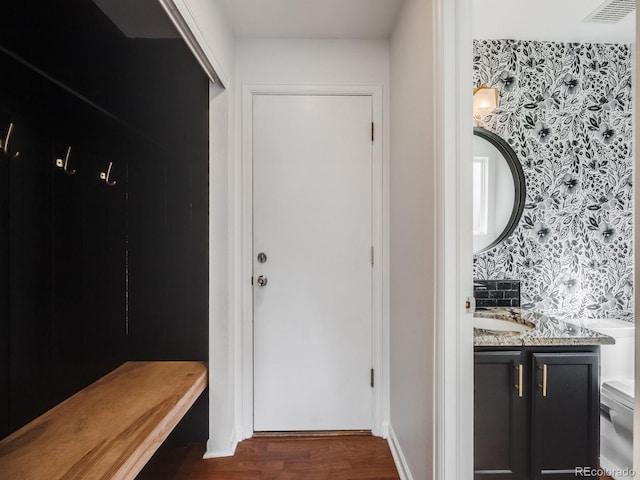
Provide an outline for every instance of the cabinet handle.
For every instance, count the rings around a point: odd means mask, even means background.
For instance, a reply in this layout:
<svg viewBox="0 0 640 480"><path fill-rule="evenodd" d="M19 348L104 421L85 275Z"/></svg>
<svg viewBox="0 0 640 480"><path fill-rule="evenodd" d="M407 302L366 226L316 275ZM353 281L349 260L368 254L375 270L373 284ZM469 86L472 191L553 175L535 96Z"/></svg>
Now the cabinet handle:
<svg viewBox="0 0 640 480"><path fill-rule="evenodd" d="M524 365L520 364L514 367L518 370L518 384L514 386L517 388L518 392L518 397L522 398L523 396L523 366Z"/></svg>
<svg viewBox="0 0 640 480"><path fill-rule="evenodd" d="M542 389L542 395L543 397L547 397L547 364L543 364L543 366L537 369L542 371L542 384L538 384L538 387Z"/></svg>

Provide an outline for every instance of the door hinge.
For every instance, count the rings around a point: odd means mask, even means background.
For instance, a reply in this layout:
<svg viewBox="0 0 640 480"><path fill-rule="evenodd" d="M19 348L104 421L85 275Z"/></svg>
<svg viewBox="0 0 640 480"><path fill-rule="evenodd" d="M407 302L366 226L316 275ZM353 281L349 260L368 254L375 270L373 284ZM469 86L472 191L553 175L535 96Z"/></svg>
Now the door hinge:
<svg viewBox="0 0 640 480"><path fill-rule="evenodd" d="M373 367L370 371L370 384L373 389L375 382L374 370Z"/></svg>
<svg viewBox="0 0 640 480"><path fill-rule="evenodd" d="M373 143L374 139L374 133L375 131L374 126L374 122L372 122L371 125L371 140Z"/></svg>
<svg viewBox="0 0 640 480"><path fill-rule="evenodd" d="M374 248L375 247L371 246L371 255L370 253L371 266L374 266Z"/></svg>
<svg viewBox="0 0 640 480"><path fill-rule="evenodd" d="M252 275L251 280L251 285L255 284L254 283L254 279Z"/></svg>

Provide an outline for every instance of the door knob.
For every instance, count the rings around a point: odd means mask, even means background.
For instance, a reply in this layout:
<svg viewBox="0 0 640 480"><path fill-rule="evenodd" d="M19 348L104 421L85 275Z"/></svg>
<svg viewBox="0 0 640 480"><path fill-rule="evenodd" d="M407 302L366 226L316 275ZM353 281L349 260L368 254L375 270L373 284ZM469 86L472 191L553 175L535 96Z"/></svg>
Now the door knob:
<svg viewBox="0 0 640 480"><path fill-rule="evenodd" d="M267 277L263 275L261 275L257 278L257 282L258 286L263 287L267 285L268 281Z"/></svg>

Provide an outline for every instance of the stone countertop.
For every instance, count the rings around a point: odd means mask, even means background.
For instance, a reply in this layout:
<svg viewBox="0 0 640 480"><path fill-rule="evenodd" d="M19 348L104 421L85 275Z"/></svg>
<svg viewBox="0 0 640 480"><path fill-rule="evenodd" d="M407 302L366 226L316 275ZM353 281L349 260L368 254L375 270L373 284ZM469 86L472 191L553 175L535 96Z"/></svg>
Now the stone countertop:
<svg viewBox="0 0 640 480"><path fill-rule="evenodd" d="M490 330L474 328L474 347L497 346L555 346L598 345L614 344L615 340L611 337L571 323L538 313L529 311L522 311L517 308L491 308L484 310L479 310L474 313L474 317L483 317L498 318L519 323L533 325L531 329L525 332L501 332Z"/></svg>

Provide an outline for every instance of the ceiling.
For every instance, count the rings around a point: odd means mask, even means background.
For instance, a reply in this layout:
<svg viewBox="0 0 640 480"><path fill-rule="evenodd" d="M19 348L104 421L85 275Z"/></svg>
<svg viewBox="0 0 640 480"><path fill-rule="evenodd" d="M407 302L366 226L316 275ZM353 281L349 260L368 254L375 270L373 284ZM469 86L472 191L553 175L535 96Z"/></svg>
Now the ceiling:
<svg viewBox="0 0 640 480"><path fill-rule="evenodd" d="M473 0L473 39L515 39L583 42L624 43L635 42L635 11L629 14L616 24L589 23L581 21L602 4L603 0Z"/></svg>
<svg viewBox="0 0 640 480"><path fill-rule="evenodd" d="M225 9L235 36L249 38L349 38L372 39L390 37L398 10L404 0L208 0L221 2ZM473 38L480 39L502 38L535 40L630 43L635 41L635 11L628 15L616 24L587 23L582 21L601 4L602 0L497 0L471 0L473 5ZM93 0L129 38L175 38L180 36L157 0Z"/></svg>
<svg viewBox="0 0 640 480"><path fill-rule="evenodd" d="M403 0L218 0L224 5L233 30L237 37L270 38L387 38L391 35L396 15ZM635 41L635 11L615 24L603 24L582 22L585 18L601 5L604 0L471 0L473 5L473 38L504 38L538 40L630 43Z"/></svg>
<svg viewBox="0 0 640 480"><path fill-rule="evenodd" d="M180 38L179 34L158 0L131 0L127 1L117 0L93 0L94 2L128 38Z"/></svg>
<svg viewBox="0 0 640 480"><path fill-rule="evenodd" d="M234 33L239 37L264 38L350 38L365 39L388 38L392 31L397 11L403 0L218 0L224 5Z"/></svg>

